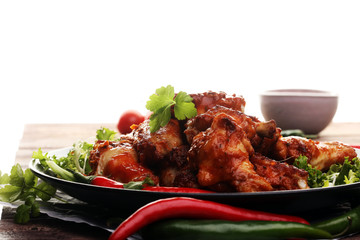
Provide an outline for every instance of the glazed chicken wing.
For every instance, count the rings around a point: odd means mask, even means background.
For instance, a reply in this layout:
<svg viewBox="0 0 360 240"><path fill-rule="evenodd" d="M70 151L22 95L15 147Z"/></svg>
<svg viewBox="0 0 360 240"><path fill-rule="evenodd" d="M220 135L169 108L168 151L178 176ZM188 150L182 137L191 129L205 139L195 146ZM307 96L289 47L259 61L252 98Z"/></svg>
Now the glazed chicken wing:
<svg viewBox="0 0 360 240"><path fill-rule="evenodd" d="M157 132L153 133L150 132L149 119L140 124L138 128L134 130L133 134L134 138L134 149L138 152L139 158L140 163L144 164L145 166L154 167L161 165L163 160L169 157L170 154L173 149L182 145L183 145L183 141L180 129L180 126L178 121L172 118L167 125L159 129Z"/></svg>
<svg viewBox="0 0 360 240"><path fill-rule="evenodd" d="M254 164L256 173L265 178L271 185L275 190L286 190L301 189L305 189L309 188L307 183L308 173L307 171L297 168L291 165L270 159L256 152L251 158L251 162Z"/></svg>
<svg viewBox="0 0 360 240"><path fill-rule="evenodd" d="M293 160L301 155L307 156L309 162L313 167L322 171L328 169L332 164L339 163L343 164L345 157L349 157L351 159L357 156L354 148L345 144L338 142L321 142L308 139L300 137L281 137L277 142L274 149L273 155L275 159L282 160Z"/></svg>
<svg viewBox="0 0 360 240"><path fill-rule="evenodd" d="M194 94L189 94L193 99L194 104L197 109L198 114L201 114L205 112L211 108L217 105L223 106L236 110L240 110L238 111L244 112L245 104L246 104L244 98L241 96L232 95L230 96L223 92L215 92L209 91L209 92Z"/></svg>
<svg viewBox="0 0 360 240"><path fill-rule="evenodd" d="M123 183L127 183L131 181L141 181L148 177L153 180L156 185L158 182L158 177L154 175L152 171L142 165L138 161L137 155L130 141L125 141L114 142L108 141L97 141L90 155L90 162L94 170L94 175L99 175L107 177Z"/></svg>
<svg viewBox="0 0 360 240"><path fill-rule="evenodd" d="M212 122L211 127L195 136L189 151L189 160L198 171L197 178L200 185L211 188L212 185L223 184L227 184L234 188L237 192L251 192L272 190L270 183L256 173L253 165L249 160L249 156L253 154L254 150L244 131L236 122L232 117L223 113L216 115Z"/></svg>
<svg viewBox="0 0 360 240"><path fill-rule="evenodd" d="M177 187L200 188L197 182L196 173L190 166L187 157L189 149L189 146L183 145L173 149L170 154L170 156L167 160L163 162L162 166L159 168L160 176L160 184L164 186Z"/></svg>
<svg viewBox="0 0 360 240"><path fill-rule="evenodd" d="M222 106L215 106L206 112L195 117L191 119L187 122L185 126L186 128L184 132L189 143L192 143L193 138L202 131L204 131L210 127L214 119L217 115L221 113L225 113L233 118L237 125L239 125L245 132L247 137L256 151L264 153L268 151L272 145L276 142L280 135L281 130L277 128L275 122L272 120L267 122L263 122L259 121L256 117L249 116L240 111L229 108Z"/></svg>
<svg viewBox="0 0 360 240"><path fill-rule="evenodd" d="M165 186L189 187L194 188L198 187L196 176L189 167L187 156L189 146L184 144L183 137L179 121L171 119L169 123L154 133L150 133L148 121L143 122L133 133L134 137L134 147L138 154L140 163L152 169L159 177L160 185Z"/></svg>

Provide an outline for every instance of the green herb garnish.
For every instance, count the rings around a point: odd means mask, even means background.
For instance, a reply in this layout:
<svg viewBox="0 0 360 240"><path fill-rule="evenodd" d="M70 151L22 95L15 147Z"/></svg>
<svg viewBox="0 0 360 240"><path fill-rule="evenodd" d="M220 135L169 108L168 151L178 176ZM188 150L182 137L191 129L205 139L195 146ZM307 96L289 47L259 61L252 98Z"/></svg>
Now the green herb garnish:
<svg viewBox="0 0 360 240"><path fill-rule="evenodd" d="M192 101L192 97L186 93L181 91L175 96L174 89L170 84L166 87L162 87L157 89L155 94L151 95L149 100L146 105L147 109L153 112L150 118L149 127L150 125L150 132L155 132L166 125L170 121L171 115L171 108L174 107L174 114L176 119L180 120L184 120L187 118L191 118L197 116L197 110L194 103Z"/></svg>
<svg viewBox="0 0 360 240"><path fill-rule="evenodd" d="M29 168L24 171L18 163L12 167L10 174L2 174L0 171L0 201L12 203L17 201L22 202L17 208L15 216L15 222L23 224L29 221L31 217L37 217L40 213L39 203L35 200L38 198L44 201L49 201L52 197L64 202L64 200L56 196L56 188L55 188L43 181L39 181L38 179ZM91 170L89 162L90 151L93 149L93 145L84 141L77 141L69 151L67 155L63 157L49 156L48 153L43 153L41 148L33 152L32 158L39 160L38 167L46 174L70 181L74 181L78 180L74 177L74 172L78 172L82 174L88 174ZM97 140L115 140L116 132L106 128L97 129L96 136Z"/></svg>
<svg viewBox="0 0 360 240"><path fill-rule="evenodd" d="M50 185L45 182L39 182L37 177L36 177L29 168L23 171L20 165L18 163L12 167L10 177L8 174L0 175L1 182L2 186L0 189L0 201L7 202L23 201L22 205L19 205L16 211L15 218L15 222L23 224L29 221L30 217L35 217L40 214L40 210L39 205L35 200L38 196L42 201L47 201L56 196L55 195L56 189Z"/></svg>
<svg viewBox="0 0 360 240"><path fill-rule="evenodd" d="M104 127L101 128L96 131L97 135L96 133L96 138L99 140L115 140L115 136L117 132L114 131Z"/></svg>

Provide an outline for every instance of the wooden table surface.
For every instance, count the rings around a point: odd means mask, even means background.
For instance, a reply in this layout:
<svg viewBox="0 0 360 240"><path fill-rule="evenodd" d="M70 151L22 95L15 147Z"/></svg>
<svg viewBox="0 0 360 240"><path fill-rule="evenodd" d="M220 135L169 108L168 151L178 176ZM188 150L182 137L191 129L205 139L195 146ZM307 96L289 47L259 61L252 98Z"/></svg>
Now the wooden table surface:
<svg viewBox="0 0 360 240"><path fill-rule="evenodd" d="M4 207L0 224L0 239L106 239L111 235L107 231L84 224L73 223L51 218L45 215L32 219L28 224L22 225L18 225L13 222L14 210L8 207ZM23 136L20 142L16 157L16 163L20 163L23 168L27 168L33 152L38 150L41 147L44 152L70 146L79 139L84 140L95 136L96 130L103 126L115 130L116 124L30 124L25 126ZM341 141L353 145L360 145L360 123L333 123L320 134L318 139L322 141L333 140ZM360 235L345 238L353 240L360 240Z"/></svg>

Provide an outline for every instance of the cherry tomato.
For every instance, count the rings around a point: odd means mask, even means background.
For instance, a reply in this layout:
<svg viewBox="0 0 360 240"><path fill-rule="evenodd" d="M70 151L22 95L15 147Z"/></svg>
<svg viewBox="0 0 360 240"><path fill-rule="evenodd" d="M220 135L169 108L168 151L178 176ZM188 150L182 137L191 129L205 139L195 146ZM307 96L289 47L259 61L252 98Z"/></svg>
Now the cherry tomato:
<svg viewBox="0 0 360 240"><path fill-rule="evenodd" d="M140 113L134 110L128 110L123 113L120 118L117 126L118 130L121 134L126 134L131 132L132 130L130 127L134 124L139 124L145 120L145 117Z"/></svg>

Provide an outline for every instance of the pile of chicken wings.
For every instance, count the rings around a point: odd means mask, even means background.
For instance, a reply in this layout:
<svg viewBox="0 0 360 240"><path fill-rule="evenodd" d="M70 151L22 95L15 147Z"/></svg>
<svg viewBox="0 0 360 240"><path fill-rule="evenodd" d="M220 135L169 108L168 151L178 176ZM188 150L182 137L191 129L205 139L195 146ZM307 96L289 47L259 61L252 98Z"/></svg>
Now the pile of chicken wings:
<svg viewBox="0 0 360 240"><path fill-rule="evenodd" d="M90 162L94 174L108 177L124 183L132 181L140 181L150 177L157 184L161 186L186 187L207 189L218 192L250 192L301 189L309 188L307 183L308 173L292 165L293 160L301 155L307 156L309 164L320 170L326 170L332 163L342 163L346 157L352 158L357 156L355 150L351 147L339 142L321 142L299 137L281 137L281 131L273 120L264 122L244 113L245 101L243 97L234 95L228 95L222 92L210 92L195 94L189 94L192 98L198 113L196 117L183 121L179 121L173 117L166 126L161 128L156 133L150 133L149 119L138 125L131 133L124 135L117 141L97 141L91 153Z"/></svg>

